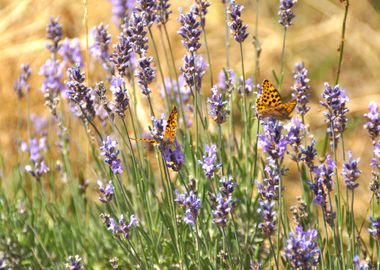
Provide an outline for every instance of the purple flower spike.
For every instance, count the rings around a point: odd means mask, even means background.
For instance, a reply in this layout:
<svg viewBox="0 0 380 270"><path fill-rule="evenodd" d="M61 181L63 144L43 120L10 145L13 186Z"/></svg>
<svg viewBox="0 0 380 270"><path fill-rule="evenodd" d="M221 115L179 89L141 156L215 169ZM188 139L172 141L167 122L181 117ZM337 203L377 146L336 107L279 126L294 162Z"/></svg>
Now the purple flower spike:
<svg viewBox="0 0 380 270"><path fill-rule="evenodd" d="M313 229L310 229L306 231L303 230L302 226L297 226L295 232L289 232L289 238L284 249L284 254L287 259L292 266L296 269L300 269L309 270L315 269L318 264L320 255L320 250L317 243L317 230Z"/></svg>
<svg viewBox="0 0 380 270"><path fill-rule="evenodd" d="M110 1L112 5L112 12L113 16L112 18L116 25L120 27L120 23L122 23L128 14L129 11L134 8L135 2L135 0L110 0Z"/></svg>
<svg viewBox="0 0 380 270"><path fill-rule="evenodd" d="M94 40L93 44L90 47L90 53L95 56L99 58L102 61L106 63L109 59L109 45L111 42L111 36L108 31L108 25L104 25L102 22L100 25L93 28L91 32L92 35Z"/></svg>
<svg viewBox="0 0 380 270"><path fill-rule="evenodd" d="M29 65L30 64L22 64L21 67L21 73L20 75L14 83L13 89L17 94L20 99L24 96L24 91L27 92L31 91L30 90L30 86L28 82L29 79L31 75L32 71Z"/></svg>
<svg viewBox="0 0 380 270"><path fill-rule="evenodd" d="M47 37L50 41L51 39L52 44L48 44L47 47L52 53L56 53L58 50L60 45L59 44L62 38L62 26L59 22L59 17L55 18L55 19L51 17L48 25L46 29Z"/></svg>
<svg viewBox="0 0 380 270"><path fill-rule="evenodd" d="M195 0L196 5L195 8L195 13L200 19L200 23L202 27L204 27L206 22L206 16L208 7L211 5L207 0Z"/></svg>
<svg viewBox="0 0 380 270"><path fill-rule="evenodd" d="M137 11L133 11L129 20L128 26L126 30L127 34L128 37L132 45L133 51L141 57L148 49L148 38L146 37L147 33L141 14Z"/></svg>
<svg viewBox="0 0 380 270"><path fill-rule="evenodd" d="M369 112L365 114L364 115L364 116L368 122L364 125L364 128L367 129L367 130L371 137L373 144L378 137L380 133L380 118L379 109L377 103L373 101L371 101L369 105Z"/></svg>
<svg viewBox="0 0 380 270"><path fill-rule="evenodd" d="M174 143L175 144L168 144L170 145L163 144L165 149L162 149L162 155L167 167L170 168L174 171L179 171L182 167L184 163L184 156L181 145L179 143L176 137Z"/></svg>
<svg viewBox="0 0 380 270"><path fill-rule="evenodd" d="M155 0L136 0L137 7L136 10L141 13L141 15L143 19L144 25L148 27L151 27L154 22L155 22L157 13L156 12L157 4Z"/></svg>
<svg viewBox="0 0 380 270"><path fill-rule="evenodd" d="M22 143L21 148L22 151L28 151L31 164L26 165L25 167L25 171L30 174L35 178L38 180L51 169L46 165L43 155L41 153L47 151L46 138L47 137L41 137L40 139L34 138L30 139L29 144L25 143L26 142Z"/></svg>
<svg viewBox="0 0 380 270"><path fill-rule="evenodd" d="M61 63L57 60L49 59L47 60L46 60L45 64L41 66L39 74L40 75L44 76L44 79L42 83L41 92L45 93L49 92L56 93L60 93L64 88L64 84L62 83L63 73L63 63Z"/></svg>
<svg viewBox="0 0 380 270"><path fill-rule="evenodd" d="M344 178L346 186L348 189L353 190L359 186L359 184L355 181L357 181L362 171L358 168L358 164L360 160L360 158L356 160L352 158L352 153L350 150L348 153L348 161L344 162L342 174Z"/></svg>
<svg viewBox="0 0 380 270"><path fill-rule="evenodd" d="M130 38L127 37L123 31L119 36L118 42L114 47L114 51L111 56L110 60L114 65L120 76L126 76L130 79L132 71L131 72L132 66L132 51L133 45Z"/></svg>
<svg viewBox="0 0 380 270"><path fill-rule="evenodd" d="M228 101L219 90L217 86L215 85L211 88L212 96L207 98L208 108L208 113L209 115L216 123L221 124L225 122L230 113L231 112L227 109L228 103Z"/></svg>
<svg viewBox="0 0 380 270"><path fill-rule="evenodd" d="M306 114L310 109L308 105L310 96L310 88L309 84L308 71L305 67L304 63L302 62L296 64L292 74L295 81L293 86L292 87L292 96L297 102L296 111L302 116Z"/></svg>
<svg viewBox="0 0 380 270"><path fill-rule="evenodd" d="M109 165L112 170L114 174L121 174L123 173L123 169L120 158L119 160L118 157L120 151L116 148L118 144L119 143L110 136L107 136L106 140L104 141L103 142L103 146L100 147L101 152L101 156L105 157L104 161Z"/></svg>
<svg viewBox="0 0 380 270"><path fill-rule="evenodd" d="M129 95L127 89L125 88L124 79L120 77L114 76L113 76L111 80L111 85L110 89L113 95L113 101L112 103L115 113L119 115L120 119L125 117L125 112L127 108L129 105Z"/></svg>
<svg viewBox="0 0 380 270"><path fill-rule="evenodd" d="M301 146L301 156L300 160L304 161L310 170L314 171L314 159L316 155L317 157L317 152L315 148L316 141L313 139L310 145L308 145L305 147Z"/></svg>
<svg viewBox="0 0 380 270"><path fill-rule="evenodd" d="M297 161L301 160L302 156L302 140L304 137L304 133L305 127L301 121L298 117L293 117L295 118L292 118L290 123L285 126L285 127L288 131L288 142L291 147L292 147L293 153L290 153L291 158L295 161Z"/></svg>
<svg viewBox="0 0 380 270"><path fill-rule="evenodd" d="M371 224L368 230L371 235L375 240L380 241L380 217L375 218L371 217L370 216L370 220Z"/></svg>
<svg viewBox="0 0 380 270"><path fill-rule="evenodd" d="M285 27L286 28L293 24L293 20L295 17L294 13L293 13L292 9L297 1L298 0L280 0L280 6L278 14L280 17L279 23Z"/></svg>
<svg viewBox="0 0 380 270"><path fill-rule="evenodd" d="M112 181L110 181L104 186L103 182L101 182L100 180L96 183L98 183L98 190L100 194L99 200L103 203L109 203L112 199L115 192L114 185L113 187Z"/></svg>
<svg viewBox="0 0 380 270"><path fill-rule="evenodd" d="M228 24L231 30L235 40L240 43L244 42L247 37L248 37L247 28L248 26L243 24L243 22L241 18L241 13L244 8L242 5L236 4L234 0L232 0L230 6L230 12L229 10L230 17L230 21Z"/></svg>
<svg viewBox="0 0 380 270"><path fill-rule="evenodd" d="M177 33L182 36L182 43L186 50L191 53L195 53L201 46L200 41L199 43L201 31L200 28L200 23L196 14L196 10L195 6L192 6L189 12L185 14L182 11L182 9L178 10L180 11L180 16L178 20L181 24L182 25Z"/></svg>
<svg viewBox="0 0 380 270"><path fill-rule="evenodd" d="M338 141L345 129L348 121L348 119L346 115L349 111L346 105L349 100L344 91L339 85L332 87L327 83L325 83L325 89L321 96L325 99L319 103L326 108L328 111L323 113L326 118L326 122L328 126L327 131L330 137L330 141L331 145L336 147Z"/></svg>
<svg viewBox="0 0 380 270"><path fill-rule="evenodd" d="M270 237L275 231L277 222L277 212L275 208L276 206L276 202L272 200L259 199L259 203L258 212L261 215L262 221L259 223L258 228L263 231L263 232L266 237Z"/></svg>
<svg viewBox="0 0 380 270"><path fill-rule="evenodd" d="M191 190L189 193L185 192L184 194L180 194L177 189L175 191L176 198L175 201L184 209L185 213L184 222L189 225L194 226L200 209L202 205L202 203L199 197Z"/></svg>
<svg viewBox="0 0 380 270"><path fill-rule="evenodd" d="M66 263L65 264L65 268L69 270L83 270L85 269L83 265L82 264L82 258L78 255L74 255L76 256L69 256L67 260L69 261Z"/></svg>
<svg viewBox="0 0 380 270"><path fill-rule="evenodd" d="M100 216L103 222L106 226L109 231L116 237L120 239L125 238L125 239L129 239L132 228L137 226L139 222L135 215L131 215L129 223L127 224L125 219L123 215L121 215L118 222L107 214L101 214Z"/></svg>
<svg viewBox="0 0 380 270"><path fill-rule="evenodd" d="M375 265L369 260L369 257L365 262L361 262L360 259L361 258L357 255L356 254L353 258L354 270L372 270L376 269Z"/></svg>
<svg viewBox="0 0 380 270"><path fill-rule="evenodd" d="M184 63L183 67L181 67L181 70L185 79L187 86L191 89L195 89L199 92L202 86L202 78L205 73L206 66L207 66L202 56L198 55L190 54L186 54L183 59Z"/></svg>
<svg viewBox="0 0 380 270"><path fill-rule="evenodd" d="M147 96L151 93L151 89L149 88L149 84L154 80L156 76L156 72L154 68L151 67L151 62L152 64L153 59L152 57L148 57L142 56L138 61L138 70L137 70L135 75L138 79L138 83L140 87L143 94Z"/></svg>
<svg viewBox="0 0 380 270"><path fill-rule="evenodd" d="M173 12L169 9L170 7L169 0L158 0L157 3L157 14L156 21L159 26L163 25L167 23L169 19L169 15Z"/></svg>
<svg viewBox="0 0 380 270"><path fill-rule="evenodd" d="M203 168L206 177L211 178L214 174L218 168L222 166L222 163L216 163L217 156L216 153L216 145L205 145L205 155L203 155L203 160L198 160L198 163L202 165L202 170Z"/></svg>
<svg viewBox="0 0 380 270"><path fill-rule="evenodd" d="M81 53L81 49L80 42L78 38L75 38L71 40L67 38L62 42L62 43L58 51L58 52L63 58L63 62L66 66L70 64L73 65L78 64L82 67L84 66L83 59L83 57Z"/></svg>

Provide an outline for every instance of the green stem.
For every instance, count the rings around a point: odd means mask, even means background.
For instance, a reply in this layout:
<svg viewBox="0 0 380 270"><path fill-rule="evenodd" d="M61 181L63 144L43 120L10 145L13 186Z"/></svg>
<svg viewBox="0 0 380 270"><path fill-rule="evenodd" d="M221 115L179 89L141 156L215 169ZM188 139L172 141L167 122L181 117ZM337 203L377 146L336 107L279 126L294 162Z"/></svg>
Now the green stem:
<svg viewBox="0 0 380 270"><path fill-rule="evenodd" d="M340 54L339 57L338 68L337 73L336 80L335 84L337 85L339 82L340 75L341 71L343 56L345 41L346 22L347 20L349 5L349 0L345 0L346 5L345 7L344 20L343 18L341 37L341 41L339 49Z"/></svg>

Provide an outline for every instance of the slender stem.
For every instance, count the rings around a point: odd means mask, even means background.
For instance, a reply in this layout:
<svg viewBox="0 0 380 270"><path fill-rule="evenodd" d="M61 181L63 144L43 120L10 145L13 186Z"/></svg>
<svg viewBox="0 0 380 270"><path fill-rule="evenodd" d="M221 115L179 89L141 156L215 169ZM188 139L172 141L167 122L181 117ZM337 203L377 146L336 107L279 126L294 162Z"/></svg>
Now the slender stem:
<svg viewBox="0 0 380 270"><path fill-rule="evenodd" d="M345 0L346 5L345 7L344 20L343 18L341 37L341 41L339 49L340 54L339 57L338 67L336 79L335 85L339 83L339 81L341 71L343 56L345 41L346 23L348 14L349 4L349 0Z"/></svg>
<svg viewBox="0 0 380 270"><path fill-rule="evenodd" d="M258 82L260 75L260 63L261 47L258 36L259 36L258 30L259 18L259 0L256 0L256 17L255 28L254 45L256 50L256 54L255 73L255 77L254 79L256 86Z"/></svg>
<svg viewBox="0 0 380 270"><path fill-rule="evenodd" d="M245 166L249 167L248 166L248 152L249 147L248 138L248 130L249 126L247 113L247 96L245 90L246 89L245 84L245 71L244 62L243 47L241 42L239 43L240 51L241 62L242 76L243 81L242 83L243 87L242 91L243 99L243 107L244 113L243 111L244 117L244 144L246 145L245 162Z"/></svg>
<svg viewBox="0 0 380 270"><path fill-rule="evenodd" d="M229 68L230 66L230 54L229 47L230 49L229 34L229 25L228 27L229 16L228 12L229 6L229 1L227 0L225 2L225 8L224 12L225 16L225 43L226 61L226 67Z"/></svg>
<svg viewBox="0 0 380 270"><path fill-rule="evenodd" d="M284 27L283 39L282 46L281 59L280 76L279 89L283 88L282 87L283 80L284 74L285 56L286 41L287 27Z"/></svg>
<svg viewBox="0 0 380 270"><path fill-rule="evenodd" d="M275 253L273 244L270 236L268 237L270 244L270 246L272 251L273 257L275 261L276 269L278 270L280 269L278 263L276 256L274 255ZM279 247L279 244L278 245Z"/></svg>
<svg viewBox="0 0 380 270"><path fill-rule="evenodd" d="M207 58L209 66L210 80L211 88L214 84L213 75L211 59L209 51L209 49L207 41L207 37L204 24L203 26L202 24L202 29L203 33L205 46Z"/></svg>

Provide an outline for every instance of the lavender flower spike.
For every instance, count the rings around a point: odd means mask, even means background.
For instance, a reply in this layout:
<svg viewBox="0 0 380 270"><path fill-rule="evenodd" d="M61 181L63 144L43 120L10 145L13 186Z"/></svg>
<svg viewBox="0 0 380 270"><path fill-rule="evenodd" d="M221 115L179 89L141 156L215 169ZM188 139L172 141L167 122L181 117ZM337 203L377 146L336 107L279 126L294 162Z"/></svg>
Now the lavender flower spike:
<svg viewBox="0 0 380 270"><path fill-rule="evenodd" d="M169 19L169 15L173 12L169 9L170 7L169 0L158 0L157 3L157 12L156 21L158 25L159 26L163 25L167 23Z"/></svg>
<svg viewBox="0 0 380 270"><path fill-rule="evenodd" d="M181 145L179 143L177 139L178 138L175 138L174 145L173 147L173 144L169 145L163 144L164 148L162 151L162 155L167 167L172 169L174 171L179 171L182 167L184 163L184 156Z"/></svg>
<svg viewBox="0 0 380 270"><path fill-rule="evenodd" d="M76 256L69 256L67 260L69 261L66 263L65 264L65 268L71 270L83 270L85 269L83 265L82 264L82 258L78 255L74 255Z"/></svg>
<svg viewBox="0 0 380 270"><path fill-rule="evenodd" d="M228 100L224 98L222 93L221 93L216 85L214 85L211 90L212 94L212 96L207 98L208 108L208 113L209 115L216 123L221 124L225 122L230 112L227 108L228 104Z"/></svg>
<svg viewBox="0 0 380 270"><path fill-rule="evenodd" d="M310 229L304 232L302 226L297 226L295 232L289 232L289 238L286 245L284 249L284 254L287 259L292 266L296 269L310 270L315 269L318 264L320 255L320 250L317 243L317 229Z"/></svg>
<svg viewBox="0 0 380 270"><path fill-rule="evenodd" d="M81 49L80 42L78 38L75 38L71 40L67 38L62 42L62 43L58 51L59 54L63 57L63 61L65 65L69 64L73 65L78 63L82 68L84 66L83 59L83 57L81 53Z"/></svg>
<svg viewBox="0 0 380 270"><path fill-rule="evenodd" d="M131 74L132 64L131 59L132 61L133 51L132 53L133 45L131 39L126 36L124 32L121 32L118 39L118 43L114 45L114 51L111 56L110 59L111 61L114 65L120 76L127 76L130 80Z"/></svg>
<svg viewBox="0 0 380 270"><path fill-rule="evenodd" d="M295 81L293 86L292 87L292 97L296 99L297 103L296 109L298 113L302 116L303 116L311 109L308 105L310 96L310 88L309 84L308 71L305 67L304 63L302 62L296 64L292 74Z"/></svg>
<svg viewBox="0 0 380 270"><path fill-rule="evenodd" d="M99 200L103 203L107 203L111 201L115 192L114 185L113 187L112 181L109 181L105 186L99 179L98 181L98 188L100 195Z"/></svg>
<svg viewBox="0 0 380 270"><path fill-rule="evenodd" d="M47 37L50 41L51 39L52 44L48 44L47 47L52 53L56 53L58 51L59 47L59 42L61 41L62 37L62 26L59 22L59 17L55 18L50 17L50 20L48 25L46 29Z"/></svg>
<svg viewBox="0 0 380 270"><path fill-rule="evenodd" d="M280 20L278 22L286 28L293 24L293 20L295 17L294 13L293 13L292 9L297 1L298 0L280 0L280 6L278 14L280 16Z"/></svg>
<svg viewBox="0 0 380 270"><path fill-rule="evenodd" d="M247 28L248 26L243 24L243 22L241 18L241 13L244 8L242 5L236 4L234 0L232 0L230 6L231 10L229 12L231 21L228 24L231 30L235 40L240 43L244 42L247 37L248 37Z"/></svg>
<svg viewBox="0 0 380 270"><path fill-rule="evenodd" d="M370 220L371 224L369 228L368 229L369 232L374 239L380 241L380 217L375 218L371 217L370 216Z"/></svg>
<svg viewBox="0 0 380 270"><path fill-rule="evenodd" d="M110 89L113 95L113 101L112 103L115 113L119 115L120 119L125 117L125 112L129 104L129 95L127 89L125 88L124 79L120 77L114 76L113 76L111 80L111 85Z"/></svg>
<svg viewBox="0 0 380 270"><path fill-rule="evenodd" d="M180 16L178 20L181 24L182 25L177 33L183 38L182 41L183 46L185 47L187 51L191 53L195 53L201 46L200 41L199 43L201 31L200 28L200 22L199 22L196 14L196 10L195 6L191 6L189 13L183 14L182 9L178 10L180 11Z"/></svg>
<svg viewBox="0 0 380 270"><path fill-rule="evenodd" d="M27 92L29 92L30 88L28 81L31 75L32 71L29 65L30 64L22 64L21 67L21 73L20 75L14 83L13 89L17 94L20 99L24 96L24 91Z"/></svg>
<svg viewBox="0 0 380 270"><path fill-rule="evenodd" d="M216 162L217 157L216 152L216 145L205 145L205 155L203 155L203 160L198 160L198 163L202 165L202 170L203 168L206 177L211 178L218 168L222 166L222 163L219 163L215 164Z"/></svg>
<svg viewBox="0 0 380 270"><path fill-rule="evenodd" d="M139 222L135 215L131 215L129 223L127 224L125 219L123 215L121 215L118 222L107 214L101 214L100 216L103 222L106 226L109 231L111 231L114 236L120 239L123 237L126 239L129 239L132 228L137 226Z"/></svg>
<svg viewBox="0 0 380 270"><path fill-rule="evenodd" d="M104 62L108 62L109 58L109 45L111 42L111 36L108 31L108 25L104 25L102 22L101 24L97 26L92 29L91 33L94 39L93 43L90 47L90 53L95 56L97 57Z"/></svg>
<svg viewBox="0 0 380 270"><path fill-rule="evenodd" d="M105 157L104 161L109 165L112 170L114 174L119 174L123 173L123 168L121 162L121 161L118 157L120 151L116 149L118 142L111 137L112 136L107 136L106 140L104 141L103 142L103 146L100 147L101 152L101 156Z"/></svg>
<svg viewBox="0 0 380 270"><path fill-rule="evenodd" d="M357 181L361 173L361 171L358 167L358 162L359 164L360 159L356 159L356 160L352 158L352 153L350 150L348 153L348 161L344 162L342 174L344 178L346 186L348 189L353 190L359 186L359 184L355 181Z"/></svg>
<svg viewBox="0 0 380 270"><path fill-rule="evenodd" d="M138 61L138 68L140 68L136 71L135 75L138 79L138 83L140 87L143 94L147 96L151 93L151 89L149 88L149 84L154 80L156 76L156 72L155 69L150 66L154 58L150 57L146 57L143 53L143 55Z"/></svg>
<svg viewBox="0 0 380 270"><path fill-rule="evenodd" d="M185 211L184 223L194 226L200 209L202 205L202 203L199 197L192 190L188 193L180 194L177 189L175 192L176 198L175 200Z"/></svg>
<svg viewBox="0 0 380 270"><path fill-rule="evenodd" d="M375 141L380 133L380 119L379 108L376 102L372 101L371 101L369 105L369 112L365 114L364 115L364 116L368 122L364 125L364 128L367 129L367 130L371 137L373 144Z"/></svg>

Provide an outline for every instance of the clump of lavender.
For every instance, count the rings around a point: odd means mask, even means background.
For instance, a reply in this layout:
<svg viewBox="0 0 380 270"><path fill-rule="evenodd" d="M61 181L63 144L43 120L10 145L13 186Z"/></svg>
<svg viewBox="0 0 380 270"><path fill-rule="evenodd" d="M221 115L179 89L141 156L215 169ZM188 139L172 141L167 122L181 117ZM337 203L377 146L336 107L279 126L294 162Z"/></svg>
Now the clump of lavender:
<svg viewBox="0 0 380 270"><path fill-rule="evenodd" d="M220 227L224 227L228 224L229 216L233 214L235 208L238 201L233 199L232 193L237 185L233 180L232 175L227 178L223 176L220 180L221 186L219 190L221 192L216 195L210 194L212 205L213 222Z"/></svg>
<svg viewBox="0 0 380 270"><path fill-rule="evenodd" d="M113 174L122 174L123 172L123 168L121 162L121 161L118 157L120 151L116 148L118 144L119 143L110 136L107 136L106 140L102 142L104 143L103 144L100 148L101 152L101 156L105 157L104 161L109 165L112 170Z"/></svg>
<svg viewBox="0 0 380 270"><path fill-rule="evenodd" d="M195 14L199 17L201 28L205 27L207 11L208 8L211 4L206 0L195 0Z"/></svg>
<svg viewBox="0 0 380 270"><path fill-rule="evenodd" d="M216 163L217 161L216 149L216 145L207 145L206 143L205 148L205 153L203 156L203 160L198 160L198 163L201 165L206 177L211 178L214 174L218 168L222 166L222 163Z"/></svg>
<svg viewBox="0 0 380 270"><path fill-rule="evenodd" d="M173 12L169 9L170 7L169 0L159 0L157 1L156 12L157 12L156 17L156 21L158 25L159 26L164 25L168 22L169 18L169 15Z"/></svg>
<svg viewBox="0 0 380 270"><path fill-rule="evenodd" d="M151 89L149 88L149 84L154 80L156 76L156 72L154 68L151 67L151 62L152 64L153 58L151 57L146 57L144 54L138 61L138 69L135 74L135 77L139 78L137 82L141 89L143 94L147 96L151 93Z"/></svg>
<svg viewBox="0 0 380 270"><path fill-rule="evenodd" d="M134 8L135 2L135 0L110 0L110 1L112 5L112 12L113 16L112 18L116 25L119 27L121 26L120 24L124 21L128 14L130 10Z"/></svg>
<svg viewBox="0 0 380 270"><path fill-rule="evenodd" d="M378 137L380 133L380 117L378 105L373 101L371 101L369 105L369 112L364 114L364 119L365 117L368 122L364 125L364 127L368 132L371 137L373 145L374 143L375 145L375 141Z"/></svg>
<svg viewBox="0 0 380 270"><path fill-rule="evenodd" d="M46 163L42 154L42 152L48 151L47 150L46 141L46 137L43 137L39 139L35 138L30 139L29 144L28 144L24 142L21 144L21 150L24 151L28 151L29 153L29 157L31 164L26 165L25 167L25 171L29 173L35 178L39 181L41 177L45 174L50 170Z"/></svg>
<svg viewBox="0 0 380 270"><path fill-rule="evenodd" d="M137 226L138 224L138 219L134 216L136 215L132 215L131 214L128 225L123 215L121 215L118 222L107 214L101 214L100 216L103 222L109 231L111 231L114 236L120 239L123 237L126 239L129 239L132 228Z"/></svg>
<svg viewBox="0 0 380 270"><path fill-rule="evenodd" d="M71 270L84 270L85 268L82 264L82 258L78 255L74 255L76 256L69 256L67 259L67 263L65 263L65 268Z"/></svg>
<svg viewBox="0 0 380 270"><path fill-rule="evenodd" d="M370 221L371 223L369 228L368 229L369 232L374 239L380 241L380 217L375 217L377 218L371 217L370 216Z"/></svg>
<svg viewBox="0 0 380 270"><path fill-rule="evenodd" d="M111 80L111 85L110 89L113 95L113 100L112 104L115 112L120 118L124 118L125 116L125 112L127 108L129 105L129 95L127 90L125 87L124 79L120 77L114 76L113 76Z"/></svg>
<svg viewBox="0 0 380 270"><path fill-rule="evenodd" d="M76 114L84 120L88 121L94 118L96 113L94 106L94 97L92 89L88 87L84 84L85 79L85 75L81 72L79 64L76 65L68 69L68 81L66 81L67 93L68 97L71 102L77 106L75 109L77 109Z"/></svg>
<svg viewBox="0 0 380 270"><path fill-rule="evenodd" d="M347 188L351 190L353 190L359 186L359 184L355 181L357 181L362 171L358 168L358 164L360 160L360 158L356 159L357 160L353 159L351 150L348 153L348 161L344 162L343 167L342 175L344 178L345 183Z"/></svg>
<svg viewBox="0 0 380 270"><path fill-rule="evenodd" d="M317 242L317 230L313 229L310 229L306 231L303 230L302 226L296 226L295 232L289 232L289 238L284 249L284 254L288 261L295 269L299 269L310 270L315 269L319 262L320 252Z"/></svg>
<svg viewBox="0 0 380 270"><path fill-rule="evenodd" d="M22 64L21 67L21 71L20 75L16 80L14 83L13 88L14 90L17 94L20 99L24 96L25 93L23 92L29 92L30 90L30 86L28 82L29 79L31 75L32 71L29 65L30 64Z"/></svg>
<svg viewBox="0 0 380 270"><path fill-rule="evenodd" d="M114 185L113 187L112 181L109 181L105 186L102 181L98 180L97 182L98 186L98 190L100 194L99 200L103 203L109 203L112 199L115 192Z"/></svg>
<svg viewBox="0 0 380 270"><path fill-rule="evenodd" d="M238 94L241 96L245 96L244 95L248 96L252 94L254 89L256 88L254 84L253 83L253 79L254 78L250 77L244 81L246 82L244 84L243 82L243 78L244 77L240 76L237 87ZM242 89L245 87L245 90Z"/></svg>
<svg viewBox="0 0 380 270"><path fill-rule="evenodd" d="M165 162L167 167L172 169L174 171L179 171L182 167L184 163L184 156L181 145L179 143L176 137L175 140L173 144L166 145L165 143L163 147L159 147L164 149L160 149L162 153L162 156Z"/></svg>
<svg viewBox="0 0 380 270"><path fill-rule="evenodd" d="M325 99L319 103L326 108L328 111L323 113L326 118L326 122L328 126L327 131L330 137L330 141L331 145L336 147L338 141L345 129L348 121L346 114L349 110L346 106L346 104L349 100L344 91L339 85L332 87L327 83L325 83L325 89L321 96Z"/></svg>
<svg viewBox="0 0 380 270"><path fill-rule="evenodd" d="M280 6L278 14L280 17L279 21L278 22L286 28L293 24L293 20L295 17L294 13L293 13L292 9L297 1L298 0L280 0Z"/></svg>
<svg viewBox="0 0 380 270"><path fill-rule="evenodd" d="M297 162L301 160L302 156L302 140L304 137L304 133L305 127L301 121L298 117L295 117L291 119L290 123L285 126L285 129L289 130L288 131L288 143L291 147L293 151L292 153L289 152L290 156L293 160Z"/></svg>
<svg viewBox="0 0 380 270"><path fill-rule="evenodd" d="M133 51L141 57L148 49L148 38L146 37L147 33L141 14L137 11L133 11L129 20L128 25L128 26L125 31L126 31L128 38L132 45Z"/></svg>
<svg viewBox="0 0 380 270"><path fill-rule="evenodd" d="M328 224L332 227L334 226L335 212L333 211L330 196L331 190L332 192L333 182L334 171L336 167L335 162L328 156L326 161L327 165L323 164L314 167L314 172L316 176L313 183L309 182L309 184L314 193L315 197L313 201L322 207L324 217Z"/></svg>
<svg viewBox="0 0 380 270"><path fill-rule="evenodd" d="M221 124L225 122L230 113L230 112L227 107L228 107L228 99L220 92L218 87L215 85L211 88L212 96L207 98L208 109L208 113L209 115L216 123Z"/></svg>
<svg viewBox="0 0 380 270"><path fill-rule="evenodd" d="M303 62L298 62L300 63L296 63L295 67L292 73L295 81L293 86L292 87L292 96L297 102L296 109L299 114L303 117L310 109L308 105L310 96L310 88L309 84L308 71L305 66Z"/></svg>
<svg viewBox="0 0 380 270"><path fill-rule="evenodd" d="M111 36L108 31L108 25L105 25L102 23L92 29L91 32L92 36L94 40L92 45L90 47L90 53L100 59L102 62L107 64L109 61L109 46L111 42Z"/></svg>
<svg viewBox="0 0 380 270"><path fill-rule="evenodd" d="M244 8L242 5L236 4L234 0L232 0L230 4L230 9L228 13L229 13L230 17L230 21L228 24L232 32L233 36L236 41L240 43L244 42L247 37L248 37L247 28L248 26L243 24L243 22L241 18L241 13Z"/></svg>
<svg viewBox="0 0 380 270"><path fill-rule="evenodd" d="M317 152L315 148L316 141L313 139L310 145L305 146L307 147L301 146L301 155L300 160L304 161L310 170L313 171L315 166L314 165L314 159L317 155Z"/></svg>
<svg viewBox="0 0 380 270"><path fill-rule="evenodd" d="M75 38L71 40L67 38L65 38L63 42L60 45L60 49L59 47L58 53L62 56L64 65L66 65L70 64L72 65L79 64L82 68L84 64L83 61L83 57L81 53L81 49L80 42L78 38Z"/></svg>
<svg viewBox="0 0 380 270"><path fill-rule="evenodd" d="M62 83L63 73L63 67L64 65L60 61L52 59L47 59L49 60L46 60L45 64L41 66L39 73L39 75L45 76L44 77L44 81L43 79L41 90L44 94L49 93L51 93L57 95L62 91L64 90L64 84Z"/></svg>
<svg viewBox="0 0 380 270"><path fill-rule="evenodd" d="M184 209L185 213L184 222L189 225L194 226L196 222L196 219L199 213L200 207L201 209L202 204L201 200L193 190L191 190L182 194L179 193L178 190L175 190L176 199L174 200Z"/></svg>
<svg viewBox="0 0 380 270"><path fill-rule="evenodd" d="M180 29L177 33L183 38L181 42L188 52L195 53L201 46L200 41L200 36L202 32L200 29L200 23L197 15L195 6L192 6L188 13L184 14L181 8L180 11L180 16L178 19L181 25Z"/></svg>
<svg viewBox="0 0 380 270"><path fill-rule="evenodd" d="M51 42L51 44L48 44L47 47L53 54L57 53L60 46L59 44L62 38L62 26L59 22L59 17L55 18L50 17L50 20L48 25L46 29L47 37Z"/></svg>
<svg viewBox="0 0 380 270"><path fill-rule="evenodd" d="M202 56L198 55L190 54L186 54L183 59L184 63L184 64L181 68L181 70L185 79L186 83L190 89L191 89L195 88L198 92L201 88L202 84L202 78L205 73L206 65L206 64Z"/></svg>
<svg viewBox="0 0 380 270"><path fill-rule="evenodd" d="M132 58L132 49L133 45L130 38L127 37L124 32L121 32L118 39L118 43L113 46L114 50L110 58L110 60L121 77L127 76L130 80L132 73L132 62L131 64Z"/></svg>
<svg viewBox="0 0 380 270"><path fill-rule="evenodd" d="M272 161L280 161L283 157L286 151L287 144L289 143L288 137L283 133L284 127L281 122L274 119L268 119L268 122L264 125L263 129L263 133L258 135L259 140L257 144L262 147L263 151L269 155L269 159L272 163Z"/></svg>
<svg viewBox="0 0 380 270"><path fill-rule="evenodd" d="M157 14L156 12L157 4L155 0L136 0L136 11L140 12L141 16L142 16L143 20L145 26L150 27L152 26L156 19Z"/></svg>

